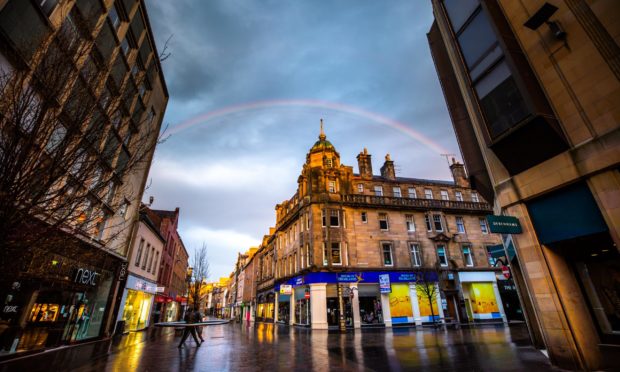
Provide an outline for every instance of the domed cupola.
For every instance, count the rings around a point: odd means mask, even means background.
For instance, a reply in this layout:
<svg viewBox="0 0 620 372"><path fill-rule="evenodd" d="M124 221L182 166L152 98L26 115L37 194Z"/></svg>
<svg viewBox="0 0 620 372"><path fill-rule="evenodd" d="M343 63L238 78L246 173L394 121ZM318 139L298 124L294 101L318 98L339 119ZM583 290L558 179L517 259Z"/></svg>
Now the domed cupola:
<svg viewBox="0 0 620 372"><path fill-rule="evenodd" d="M340 156L334 147L326 138L323 127L323 118L320 121L320 133L318 139L310 150L307 156L307 162L311 167L322 166L330 168L340 166Z"/></svg>

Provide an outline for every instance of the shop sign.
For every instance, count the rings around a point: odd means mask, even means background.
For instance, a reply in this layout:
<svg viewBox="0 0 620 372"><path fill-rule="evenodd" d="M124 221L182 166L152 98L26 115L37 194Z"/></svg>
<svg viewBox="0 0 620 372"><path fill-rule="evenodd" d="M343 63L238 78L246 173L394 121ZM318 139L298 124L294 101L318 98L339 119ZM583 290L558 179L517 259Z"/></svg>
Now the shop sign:
<svg viewBox="0 0 620 372"><path fill-rule="evenodd" d="M398 274L397 281L400 282L414 282L416 281L416 277L415 273L409 272L407 273L402 273Z"/></svg>
<svg viewBox="0 0 620 372"><path fill-rule="evenodd" d="M3 313L17 313L18 307L17 305L6 305L3 309Z"/></svg>
<svg viewBox="0 0 620 372"><path fill-rule="evenodd" d="M292 293L292 285L288 285L282 284L280 287L279 293L282 295L291 295Z"/></svg>
<svg viewBox="0 0 620 372"><path fill-rule="evenodd" d="M380 274L379 277L380 292L383 293L391 293L391 288L389 274Z"/></svg>
<svg viewBox="0 0 620 372"><path fill-rule="evenodd" d="M165 287L163 287L157 286L156 288L156 292L159 293L164 293L165 289Z"/></svg>
<svg viewBox="0 0 620 372"><path fill-rule="evenodd" d="M506 279L509 279L511 275L510 272L509 267L505 266L502 266L502 273Z"/></svg>
<svg viewBox="0 0 620 372"><path fill-rule="evenodd" d="M518 234L522 233L522 229L518 219L516 217L508 216L503 216L487 215L486 218L489 225L490 230L492 233L509 234Z"/></svg>
<svg viewBox="0 0 620 372"><path fill-rule="evenodd" d="M311 291L307 290L305 292L304 298L305 296L305 299L310 299L310 292Z"/></svg>
<svg viewBox="0 0 620 372"><path fill-rule="evenodd" d="M89 270L84 268L79 268L76 273L75 277L74 278L74 282L77 283L86 285L95 286L97 285L96 281L96 277L101 274L93 270Z"/></svg>
<svg viewBox="0 0 620 372"><path fill-rule="evenodd" d="M300 276L295 278L295 284L296 286L303 285L304 281L304 280L303 276Z"/></svg>
<svg viewBox="0 0 620 372"><path fill-rule="evenodd" d="M341 282L352 283L358 282L362 280L362 274L360 273L338 273L336 278L337 282Z"/></svg>
<svg viewBox="0 0 620 372"><path fill-rule="evenodd" d="M127 262L123 262L119 270L118 280L121 281L125 279L127 274L127 268L128 264Z"/></svg>

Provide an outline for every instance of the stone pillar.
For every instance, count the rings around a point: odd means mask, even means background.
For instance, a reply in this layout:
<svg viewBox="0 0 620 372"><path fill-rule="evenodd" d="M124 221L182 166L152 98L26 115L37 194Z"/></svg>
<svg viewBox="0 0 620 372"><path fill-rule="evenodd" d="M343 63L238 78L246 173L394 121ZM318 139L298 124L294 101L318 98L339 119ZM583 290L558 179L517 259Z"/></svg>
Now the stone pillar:
<svg viewBox="0 0 620 372"><path fill-rule="evenodd" d="M390 307L389 300L389 295L388 293L382 294L384 293L380 294L382 311L384 323L386 328L388 328L392 327L392 323Z"/></svg>
<svg viewBox="0 0 620 372"><path fill-rule="evenodd" d="M277 292L275 292L275 299L274 310L273 319L273 323L276 323L278 319L279 307L279 293Z"/></svg>
<svg viewBox="0 0 620 372"><path fill-rule="evenodd" d="M360 328L361 328L361 320L360 315L359 300L358 285L359 284L355 283L354 284L350 284L350 288L352 292L353 290L354 296L352 302L353 324L355 329Z"/></svg>
<svg viewBox="0 0 620 372"><path fill-rule="evenodd" d="M289 325L293 325L295 322L295 295L294 288L291 292L290 299L289 298L290 307L289 305L290 310L289 321Z"/></svg>
<svg viewBox="0 0 620 372"><path fill-rule="evenodd" d="M442 323L445 323L444 317L443 306L442 308L441 293L437 283L436 286L436 302L438 310L438 313Z"/></svg>
<svg viewBox="0 0 620 372"><path fill-rule="evenodd" d="M413 310L415 324L416 326L420 326L422 325L422 321L420 313L419 303L417 293L416 284L414 283L410 283L409 286L409 292Z"/></svg>
<svg viewBox="0 0 620 372"><path fill-rule="evenodd" d="M494 294L496 298L496 301L498 305L498 308L500 312L502 319L503 322L506 323L508 322L505 313L502 300L498 289L497 281L492 282Z"/></svg>
<svg viewBox="0 0 620 372"><path fill-rule="evenodd" d="M319 284L310 284L311 320L311 329L328 329L327 317L326 302L326 283L321 283Z"/></svg>

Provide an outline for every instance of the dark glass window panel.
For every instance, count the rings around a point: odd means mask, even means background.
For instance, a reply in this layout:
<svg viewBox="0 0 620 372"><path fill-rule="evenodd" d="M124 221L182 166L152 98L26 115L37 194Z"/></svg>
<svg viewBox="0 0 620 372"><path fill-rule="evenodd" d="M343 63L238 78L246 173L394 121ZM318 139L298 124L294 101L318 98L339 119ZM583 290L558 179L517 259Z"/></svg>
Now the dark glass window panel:
<svg viewBox="0 0 620 372"><path fill-rule="evenodd" d="M436 231L442 231L443 229L443 228L440 215L433 215L433 219L434 225Z"/></svg>
<svg viewBox="0 0 620 372"><path fill-rule="evenodd" d="M384 244L383 247L384 265L391 265L394 263L392 262L391 245L389 244Z"/></svg>
<svg viewBox="0 0 620 372"><path fill-rule="evenodd" d="M149 63L149 57L152 53L152 49L148 41L148 39L145 39L142 44L140 48L140 52L139 52L141 60L145 63Z"/></svg>
<svg viewBox="0 0 620 372"><path fill-rule="evenodd" d="M86 23L91 30L95 27L98 22L99 18L103 13L103 9L100 1L86 0L76 0L76 6L82 15Z"/></svg>
<svg viewBox="0 0 620 372"><path fill-rule="evenodd" d="M454 31L457 32L476 9L479 5L479 0L444 0L444 4L450 20Z"/></svg>
<svg viewBox="0 0 620 372"><path fill-rule="evenodd" d="M130 13L133 8L133 7L137 1L138 0L122 0L123 5L128 15Z"/></svg>
<svg viewBox="0 0 620 372"><path fill-rule="evenodd" d="M43 12L48 16L52 13L58 3L58 0L39 0L38 3Z"/></svg>
<svg viewBox="0 0 620 372"><path fill-rule="evenodd" d="M110 9L108 15L109 18L112 23L113 27L117 30L121 23L121 21L118 12L116 8L116 7L115 3Z"/></svg>
<svg viewBox="0 0 620 372"><path fill-rule="evenodd" d="M111 165L117 151L119 147L120 143L118 139L114 133L110 132L108 136L108 139L105 145L104 151L102 153L104 161Z"/></svg>
<svg viewBox="0 0 620 372"><path fill-rule="evenodd" d="M523 98L513 78L509 77L501 83L487 95L480 100L483 113L484 113L488 129L492 137L495 138L520 122L529 115L529 111Z"/></svg>
<svg viewBox="0 0 620 372"><path fill-rule="evenodd" d="M102 57L105 62L109 61L112 53L116 45L112 30L106 21L96 39L96 45Z"/></svg>
<svg viewBox="0 0 620 372"><path fill-rule="evenodd" d="M25 59L30 59L40 44L50 31L46 22L30 1L22 1L9 1L0 12L0 27L8 37L15 45Z"/></svg>
<svg viewBox="0 0 620 372"><path fill-rule="evenodd" d="M142 17L142 13L140 9L135 15L132 21L130 26L131 30L138 41L139 41L141 36L145 29L144 23Z"/></svg>
<svg viewBox="0 0 620 372"><path fill-rule="evenodd" d="M332 213L330 216L330 226L339 226L339 219L338 212L334 213L336 214Z"/></svg>
<svg viewBox="0 0 620 372"><path fill-rule="evenodd" d="M123 173L128 163L129 159L129 154L123 149L122 149L118 157L118 158L116 166L116 172L119 174Z"/></svg>
<svg viewBox="0 0 620 372"><path fill-rule="evenodd" d="M124 79L128 71L128 69L122 57L118 55L112 69L111 76L117 88L121 87Z"/></svg>
<svg viewBox="0 0 620 372"><path fill-rule="evenodd" d="M479 12L465 28L458 37L460 47L468 68L472 68L487 54L493 50L497 42L497 38L486 16L483 12Z"/></svg>

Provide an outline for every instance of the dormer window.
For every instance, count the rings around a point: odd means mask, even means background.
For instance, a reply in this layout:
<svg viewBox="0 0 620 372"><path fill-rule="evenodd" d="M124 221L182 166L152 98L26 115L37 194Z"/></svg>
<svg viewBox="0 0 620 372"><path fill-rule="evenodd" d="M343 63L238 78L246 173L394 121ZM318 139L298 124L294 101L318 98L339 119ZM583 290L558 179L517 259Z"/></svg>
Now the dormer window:
<svg viewBox="0 0 620 372"><path fill-rule="evenodd" d="M336 191L336 182L334 181L328 181L328 189L329 193L335 193Z"/></svg>
<svg viewBox="0 0 620 372"><path fill-rule="evenodd" d="M333 163L331 158L327 158L326 161L326 165L328 168L332 168L333 167Z"/></svg>
<svg viewBox="0 0 620 372"><path fill-rule="evenodd" d="M374 192L375 196L383 196L383 190L382 186L378 185L376 186L374 186Z"/></svg>
<svg viewBox="0 0 620 372"><path fill-rule="evenodd" d="M357 185L357 187L358 193L363 194L364 190L364 185L360 183L360 184Z"/></svg>

